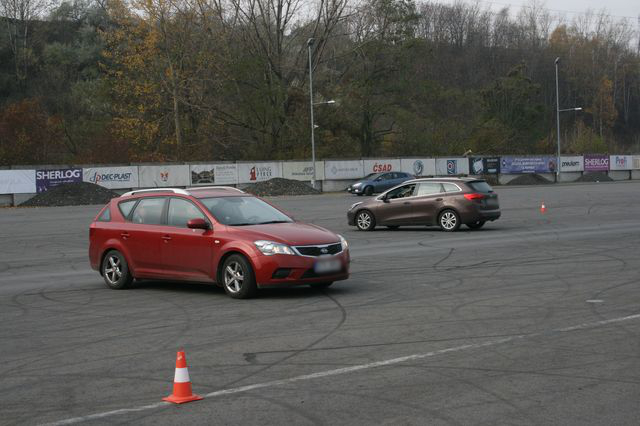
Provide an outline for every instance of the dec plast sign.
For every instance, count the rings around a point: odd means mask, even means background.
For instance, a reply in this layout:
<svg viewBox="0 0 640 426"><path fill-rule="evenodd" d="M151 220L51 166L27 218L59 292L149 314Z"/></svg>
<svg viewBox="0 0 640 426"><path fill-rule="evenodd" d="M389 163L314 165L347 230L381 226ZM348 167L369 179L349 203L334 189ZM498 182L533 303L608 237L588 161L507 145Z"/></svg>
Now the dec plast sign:
<svg viewBox="0 0 640 426"><path fill-rule="evenodd" d="M108 167L86 168L83 169L83 181L99 185L108 188L114 189L131 188L135 188L139 186L138 172L138 168L134 166L124 166L120 167Z"/></svg>

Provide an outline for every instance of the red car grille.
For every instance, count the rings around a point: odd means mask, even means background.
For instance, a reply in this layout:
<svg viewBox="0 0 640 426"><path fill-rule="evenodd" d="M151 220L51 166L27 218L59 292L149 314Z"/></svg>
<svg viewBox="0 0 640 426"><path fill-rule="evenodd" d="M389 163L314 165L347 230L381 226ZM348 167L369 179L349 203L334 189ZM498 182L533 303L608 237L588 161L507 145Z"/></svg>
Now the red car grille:
<svg viewBox="0 0 640 426"><path fill-rule="evenodd" d="M300 254L304 256L311 256L315 257L325 255L334 255L339 253L342 251L342 247L341 243L336 243L334 244L318 246L296 246L295 248L298 252Z"/></svg>

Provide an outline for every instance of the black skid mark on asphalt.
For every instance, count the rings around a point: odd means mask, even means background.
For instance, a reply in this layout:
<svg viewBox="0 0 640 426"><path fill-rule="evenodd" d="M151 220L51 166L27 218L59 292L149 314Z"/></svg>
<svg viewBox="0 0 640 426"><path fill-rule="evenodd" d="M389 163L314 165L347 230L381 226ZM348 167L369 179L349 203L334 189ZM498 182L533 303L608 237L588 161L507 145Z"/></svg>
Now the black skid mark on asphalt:
<svg viewBox="0 0 640 426"><path fill-rule="evenodd" d="M533 258L530 256L523 256L514 258L497 260L487 260L480 262L457 266L437 269L439 271L447 271L463 269L472 269L480 267L492 267L529 266L542 265L547 266L552 264L557 265L574 264L576 258L581 261L585 261L584 257L591 255L595 258L607 258L612 261L618 261L624 264L624 260L600 253L590 253L588 254L580 253L561 256L557 254L549 257ZM522 260L526 257L529 260Z"/></svg>
<svg viewBox="0 0 640 426"><path fill-rule="evenodd" d="M255 364L257 363L257 359L256 359L258 352L253 352L251 353L244 353L243 356L245 360L245 361L251 364Z"/></svg>
<svg viewBox="0 0 640 426"><path fill-rule="evenodd" d="M42 366L34 368L29 368L31 365L39 363L40 361L47 360L66 353L73 353L76 349L65 345L63 350L51 352L43 356L24 357L15 362L19 362L3 372L3 374L8 374L18 370L22 373L41 370L51 368L47 366ZM55 314L63 312L69 315L69 313L101 319L105 318L109 319L115 316L89 310L54 309L49 307L28 305L20 302L19 298L23 296L41 296L47 289L42 289L37 292L27 292L14 296L15 301L29 311L31 308ZM127 336L131 335L132 330L125 328L123 332L108 336L84 343L87 346L100 344ZM91 360L91 362L112 359L126 358L138 355L143 355L150 352L140 352L121 355L103 357ZM49 293L72 293L82 291L90 291L86 289L53 290ZM86 321L76 327L69 328L65 326L65 331L76 329L82 329L87 327ZM122 320L130 316L137 319L137 314L134 313L130 315L123 315L121 314L117 317ZM102 289L90 289L110 292L112 290ZM55 303L60 304L57 299L52 299ZM152 321L147 324L152 325L156 323Z"/></svg>
<svg viewBox="0 0 640 426"><path fill-rule="evenodd" d="M27 291L28 292L18 293L11 297L11 303L9 306L19 309L21 311L21 315L19 316L24 316L29 314L30 309L19 301L20 297L21 297L29 292Z"/></svg>
<svg viewBox="0 0 640 426"><path fill-rule="evenodd" d="M442 258L433 264L432 267L433 269L437 269L438 265L439 265L449 259L452 255L453 254L455 249L454 248L450 248L448 253Z"/></svg>
<svg viewBox="0 0 640 426"><path fill-rule="evenodd" d="M269 403L280 407L286 410L286 411L294 413L301 418L307 420L310 424L315 425L323 425L326 423L321 419L307 410L303 410L302 407L294 405L285 401L279 400L275 398L267 396L263 394L262 395L254 393L248 393L245 398L249 397L252 398L265 401ZM291 424L301 424L294 419L288 419ZM294 401L293 397L288 399L291 401Z"/></svg>
<svg viewBox="0 0 640 426"><path fill-rule="evenodd" d="M408 409L414 410L442 421L449 425L458 426L462 426L466 423L461 423L452 418L441 413L437 410L429 409L425 405L411 404L403 400L398 400L384 397L384 395L389 393L389 386L377 386L376 388L367 388L374 391L375 395L368 393L364 394L360 391L346 392L340 389L334 389L324 390L320 388L314 388L313 393L319 395L326 394L330 396L341 395L345 397L353 397L365 400L370 400L376 402L376 407L385 406L391 404ZM430 423L423 417L424 425ZM400 366L403 367L411 367L411 365ZM379 421L384 419L377 419Z"/></svg>
<svg viewBox="0 0 640 426"><path fill-rule="evenodd" d="M292 350L290 354L253 372L232 381L224 384L222 388L231 386L242 381L261 373L267 370L283 363L288 360L305 352L317 344L325 340L337 331L344 323L347 317L347 312L337 299L330 295L326 289L321 292L338 307L341 313L341 317L337 324L328 332L319 338L315 340L301 349ZM244 353L245 360L247 356L250 358L252 353Z"/></svg>
<svg viewBox="0 0 640 426"><path fill-rule="evenodd" d="M536 423L524 410L515 403L494 391L471 380L448 374L445 374L446 369L431 368L427 367L429 371L434 373L449 380L465 384L474 388L483 393L492 397L497 401L513 409L520 417L522 419L534 424Z"/></svg>
<svg viewBox="0 0 640 426"><path fill-rule="evenodd" d="M618 379L613 379L605 377L592 376L560 373L553 373L546 369L537 369L533 370L519 369L490 368L472 367L440 366L436 365L432 365L430 366L423 366L419 367L427 370L442 369L468 371L473 371L504 374L505 376L514 375L528 375L565 378L579 380L583 380L603 382L625 384L640 385L640 380ZM592 364L600 364L608 361L602 361ZM566 368L573 368L573 366L566 367L560 367L557 369ZM407 365L409 368L411 365Z"/></svg>
<svg viewBox="0 0 640 426"><path fill-rule="evenodd" d="M42 298L58 304L65 304L75 306L86 306L94 302L94 296L93 292L86 288L71 289L66 291L61 291L57 290L48 293L44 287L39 294ZM50 295L57 294L62 292L69 293L82 293L87 296L87 300L84 302L77 302L73 301L68 298L58 299Z"/></svg>
<svg viewBox="0 0 640 426"><path fill-rule="evenodd" d="M192 317L188 309L184 306L176 302L174 297L171 295L163 296L160 292L151 291L144 294L148 295L177 308L175 309L181 313L176 315L176 312L170 309L167 311L171 312L174 319L180 319L176 322L179 324L172 323L173 333L169 336L161 340L157 343L157 347L166 349L173 348L177 349L183 345L183 336L188 337L188 332L192 327Z"/></svg>
<svg viewBox="0 0 640 426"><path fill-rule="evenodd" d="M590 299L600 299L609 291L630 285L637 284L640 282L639 280L631 280L618 284L608 287L597 292L590 297ZM637 340L639 335L637 332L630 330L628 326L622 323L616 323L610 325L622 331L626 334ZM592 303L588 305L592 314L597 318L601 320L606 320L607 318L603 314L598 311L598 307L602 305Z"/></svg>
<svg viewBox="0 0 640 426"><path fill-rule="evenodd" d="M519 336L523 333L510 333L508 334L499 334L479 335L454 337L439 339L423 339L376 343L352 345L312 348L305 350L308 352L318 352L333 351L348 350L364 348L377 348L432 343L455 342L463 340L488 339L514 337ZM273 350L269 351L263 351L250 353L257 355L265 355L283 353L290 353L296 350ZM345 365L342 362L336 365ZM321 365L327 365L324 361ZM314 363L311 365L318 365L318 363ZM308 365L306 364L295 364L298 365Z"/></svg>

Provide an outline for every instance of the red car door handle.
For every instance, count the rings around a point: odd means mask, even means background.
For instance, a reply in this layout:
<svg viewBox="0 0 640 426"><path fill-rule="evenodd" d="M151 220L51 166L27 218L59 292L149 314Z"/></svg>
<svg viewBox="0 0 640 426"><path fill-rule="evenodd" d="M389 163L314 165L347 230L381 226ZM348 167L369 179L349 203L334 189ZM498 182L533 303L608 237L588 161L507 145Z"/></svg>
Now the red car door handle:
<svg viewBox="0 0 640 426"><path fill-rule="evenodd" d="M171 237L167 235L166 235L161 238L167 242L172 239L171 238Z"/></svg>
<svg viewBox="0 0 640 426"><path fill-rule="evenodd" d="M121 237L124 239L126 239L130 237L130 234L126 232L122 232L124 233L121 233Z"/></svg>

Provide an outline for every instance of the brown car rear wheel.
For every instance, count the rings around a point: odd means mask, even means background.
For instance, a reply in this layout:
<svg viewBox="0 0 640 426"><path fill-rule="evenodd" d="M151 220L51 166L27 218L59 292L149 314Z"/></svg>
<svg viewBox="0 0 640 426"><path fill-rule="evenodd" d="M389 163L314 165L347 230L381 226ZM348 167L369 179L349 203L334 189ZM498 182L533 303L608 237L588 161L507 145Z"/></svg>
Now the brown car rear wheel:
<svg viewBox="0 0 640 426"><path fill-rule="evenodd" d="M453 232L457 230L460 226L460 217L456 211L448 209L441 212L438 219L438 223L441 229L446 232Z"/></svg>

